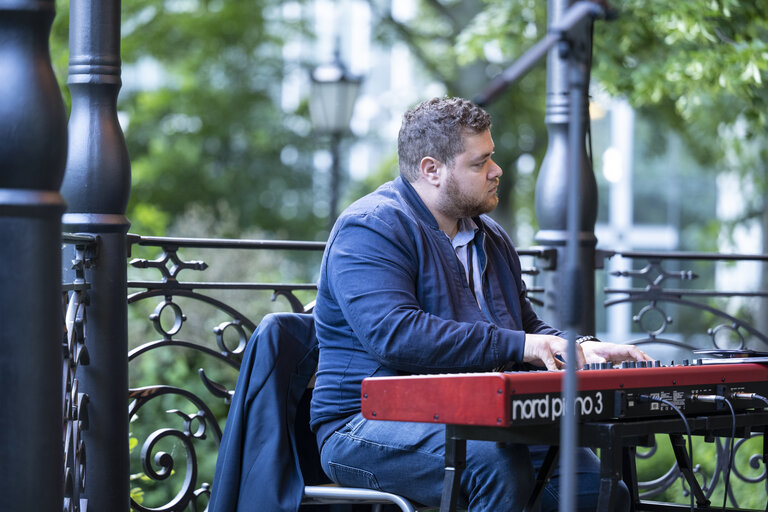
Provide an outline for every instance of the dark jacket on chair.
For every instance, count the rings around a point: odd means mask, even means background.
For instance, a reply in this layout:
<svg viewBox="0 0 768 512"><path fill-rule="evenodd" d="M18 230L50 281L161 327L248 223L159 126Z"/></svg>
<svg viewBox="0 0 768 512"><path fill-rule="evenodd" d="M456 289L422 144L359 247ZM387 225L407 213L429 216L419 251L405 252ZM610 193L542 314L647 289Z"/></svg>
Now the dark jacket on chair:
<svg viewBox="0 0 768 512"><path fill-rule="evenodd" d="M316 369L317 359L317 347L312 316L307 314L280 313L267 315L259 325L246 348L219 451L209 505L210 512L281 511L297 510L302 499L304 483L296 442L295 423L298 405Z"/></svg>

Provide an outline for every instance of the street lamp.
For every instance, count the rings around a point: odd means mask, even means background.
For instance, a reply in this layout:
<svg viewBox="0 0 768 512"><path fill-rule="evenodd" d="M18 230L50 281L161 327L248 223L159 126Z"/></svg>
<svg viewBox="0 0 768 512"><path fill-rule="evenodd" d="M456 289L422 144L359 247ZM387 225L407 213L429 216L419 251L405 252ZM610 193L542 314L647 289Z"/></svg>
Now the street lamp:
<svg viewBox="0 0 768 512"><path fill-rule="evenodd" d="M333 225L337 214L339 196L340 166L339 149L342 136L349 131L349 126L355 103L359 93L362 77L351 75L341 61L337 50L332 62L318 66L311 72L311 85L309 103L310 117L315 130L319 134L329 135L331 139L331 190L329 220L329 227Z"/></svg>

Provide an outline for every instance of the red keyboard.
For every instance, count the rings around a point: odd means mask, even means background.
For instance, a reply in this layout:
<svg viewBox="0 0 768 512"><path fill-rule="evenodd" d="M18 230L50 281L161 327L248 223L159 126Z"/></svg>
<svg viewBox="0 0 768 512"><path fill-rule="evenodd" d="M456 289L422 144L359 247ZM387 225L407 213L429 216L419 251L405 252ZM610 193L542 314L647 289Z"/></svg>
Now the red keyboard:
<svg viewBox="0 0 768 512"><path fill-rule="evenodd" d="M366 378L362 384L362 414L370 419L469 425L504 426L558 422L563 413L561 390L564 372L544 371L477 373L383 377ZM637 368L590 369L577 371L578 391L575 409L582 421L614 419L626 419L677 415L670 403L687 415L729 412L723 405L699 400L693 397L719 395L730 399L735 410L766 407L764 403L758 399L733 398L733 393L756 393L763 396L768 395L768 365L756 363L741 363Z"/></svg>

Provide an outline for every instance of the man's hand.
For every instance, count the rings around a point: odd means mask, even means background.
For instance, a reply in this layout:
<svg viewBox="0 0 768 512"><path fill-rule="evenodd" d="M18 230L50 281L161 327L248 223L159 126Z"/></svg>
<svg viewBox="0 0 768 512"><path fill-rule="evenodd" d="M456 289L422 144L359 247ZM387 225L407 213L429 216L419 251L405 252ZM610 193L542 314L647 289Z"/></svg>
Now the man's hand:
<svg viewBox="0 0 768 512"><path fill-rule="evenodd" d="M567 340L557 336L536 334L526 334L523 361L538 366L544 366L549 370L558 370L563 368L566 362L565 359L567 352ZM581 346L576 345L576 368L581 369L585 362L585 356Z"/></svg>
<svg viewBox="0 0 768 512"><path fill-rule="evenodd" d="M633 345L626 345L607 342L591 341L586 341L580 345L582 349L587 363L601 363L605 362L616 363L620 363L624 361L652 361L653 359L635 346Z"/></svg>

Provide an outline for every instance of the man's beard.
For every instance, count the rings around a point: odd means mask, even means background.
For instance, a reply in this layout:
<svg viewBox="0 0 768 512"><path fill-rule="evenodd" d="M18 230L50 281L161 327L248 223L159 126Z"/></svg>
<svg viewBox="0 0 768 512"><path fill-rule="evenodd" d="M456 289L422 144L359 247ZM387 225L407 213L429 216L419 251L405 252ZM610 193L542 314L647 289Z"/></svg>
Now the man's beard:
<svg viewBox="0 0 768 512"><path fill-rule="evenodd" d="M447 178L445 185L444 192L441 196L438 205L441 212L445 215L451 218L456 218L475 217L479 215L493 211L498 203L498 195L486 195L482 200L471 196L462 191L457 184L451 172Z"/></svg>

